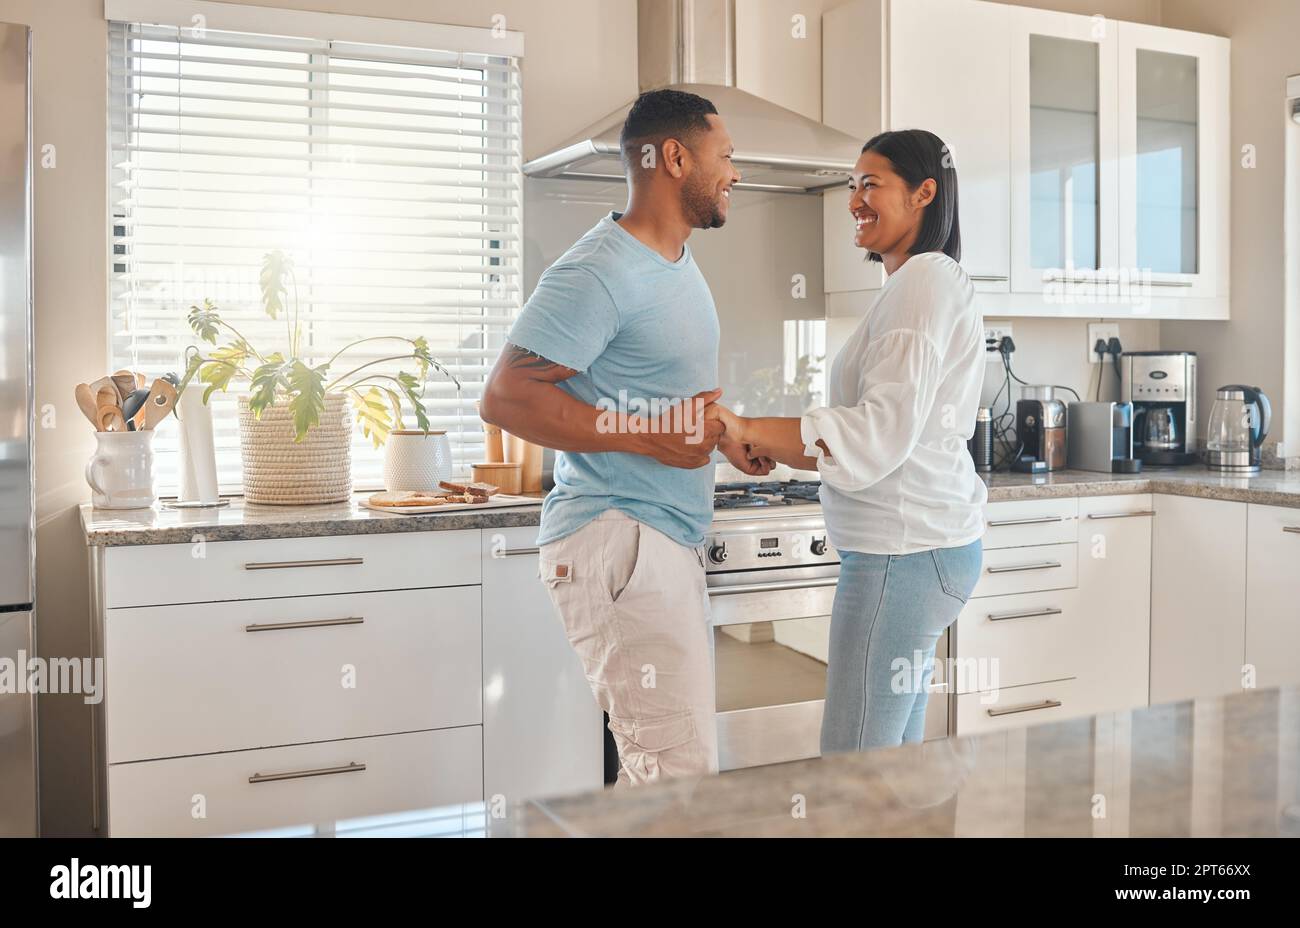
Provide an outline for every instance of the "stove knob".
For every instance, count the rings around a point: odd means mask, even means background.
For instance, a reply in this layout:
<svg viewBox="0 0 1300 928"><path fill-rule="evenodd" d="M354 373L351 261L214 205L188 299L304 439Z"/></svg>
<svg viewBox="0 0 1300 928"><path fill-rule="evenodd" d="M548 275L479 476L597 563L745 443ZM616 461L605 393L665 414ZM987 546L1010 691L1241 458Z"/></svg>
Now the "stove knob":
<svg viewBox="0 0 1300 928"><path fill-rule="evenodd" d="M724 541L711 545L708 551L708 558L712 563L720 565L726 561L727 557L726 545Z"/></svg>
<svg viewBox="0 0 1300 928"><path fill-rule="evenodd" d="M810 551L812 555L821 557L826 554L827 546L825 538L813 538L810 545Z"/></svg>

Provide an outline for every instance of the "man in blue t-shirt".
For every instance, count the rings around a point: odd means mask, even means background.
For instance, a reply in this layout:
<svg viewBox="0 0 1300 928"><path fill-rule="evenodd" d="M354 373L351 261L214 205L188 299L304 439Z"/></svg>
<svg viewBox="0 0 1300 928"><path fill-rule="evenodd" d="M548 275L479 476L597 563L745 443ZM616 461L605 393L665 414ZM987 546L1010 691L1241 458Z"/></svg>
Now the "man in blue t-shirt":
<svg viewBox="0 0 1300 928"><path fill-rule="evenodd" d="M540 532L540 569L619 749L621 783L651 782L662 776L696 775L717 770L712 641L701 543L712 518L713 467L708 467L715 446L736 466L750 474L767 474L771 463L750 457L703 409L718 398L718 323L712 296L685 242L695 228L719 228L726 221L731 189L741 178L731 161L732 142L712 102L693 94L663 89L641 95L628 114L620 141L630 192L627 210L604 217L543 274L512 330L484 390L482 418L532 442L556 449L555 486L544 502Z"/></svg>

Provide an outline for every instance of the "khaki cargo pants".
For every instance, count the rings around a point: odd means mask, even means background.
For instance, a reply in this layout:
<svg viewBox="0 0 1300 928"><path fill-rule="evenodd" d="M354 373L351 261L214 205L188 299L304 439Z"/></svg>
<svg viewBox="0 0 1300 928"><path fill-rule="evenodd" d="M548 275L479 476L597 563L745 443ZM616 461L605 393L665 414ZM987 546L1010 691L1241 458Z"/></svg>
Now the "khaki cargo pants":
<svg viewBox="0 0 1300 928"><path fill-rule="evenodd" d="M712 642L702 549L682 546L665 535L617 510L609 510L574 533L540 548L540 574L563 621L569 641L580 658L598 704L610 717L609 727L617 745L620 760L619 785L650 783L664 777L698 776L718 770Z"/></svg>

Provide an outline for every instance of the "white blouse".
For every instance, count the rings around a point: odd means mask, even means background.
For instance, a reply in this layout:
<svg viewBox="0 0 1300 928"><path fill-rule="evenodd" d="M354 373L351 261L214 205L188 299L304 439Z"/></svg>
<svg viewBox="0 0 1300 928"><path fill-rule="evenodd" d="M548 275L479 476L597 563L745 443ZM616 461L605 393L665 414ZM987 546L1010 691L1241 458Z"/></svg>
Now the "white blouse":
<svg viewBox="0 0 1300 928"><path fill-rule="evenodd" d="M934 252L913 255L886 281L874 304L833 362L829 379L829 407L812 410L800 420L806 455L817 458L822 484L820 494L830 541L836 549L878 554L899 554L968 544L984 534L982 509L988 495L965 445L974 430L986 365L982 315L974 307L974 288L962 268L945 254ZM831 450L829 457L816 445L819 439Z"/></svg>

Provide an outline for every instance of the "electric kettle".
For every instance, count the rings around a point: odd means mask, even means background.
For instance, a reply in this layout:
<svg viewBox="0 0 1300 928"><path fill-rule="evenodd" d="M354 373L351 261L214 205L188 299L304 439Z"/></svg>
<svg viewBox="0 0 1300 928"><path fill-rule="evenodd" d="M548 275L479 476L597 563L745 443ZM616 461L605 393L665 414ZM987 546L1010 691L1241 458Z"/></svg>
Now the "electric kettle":
<svg viewBox="0 0 1300 928"><path fill-rule="evenodd" d="M1267 396L1257 387L1241 385L1229 385L1218 388L1207 425L1206 464L1212 470L1235 474L1256 473L1260 470L1261 446L1269 431L1271 420L1271 408Z"/></svg>

